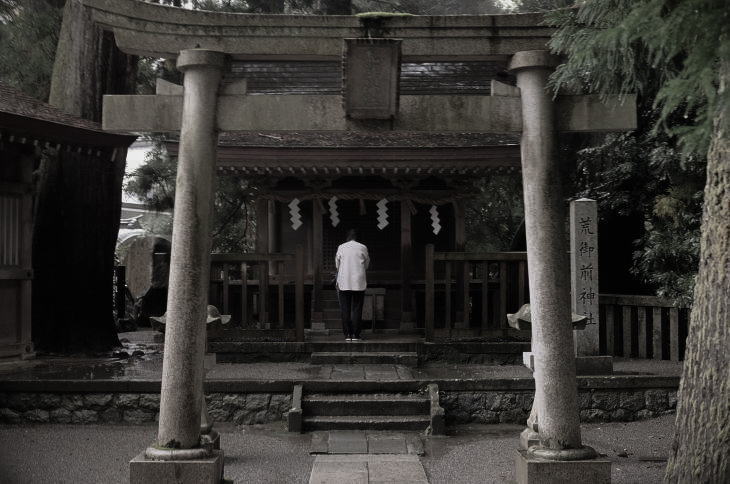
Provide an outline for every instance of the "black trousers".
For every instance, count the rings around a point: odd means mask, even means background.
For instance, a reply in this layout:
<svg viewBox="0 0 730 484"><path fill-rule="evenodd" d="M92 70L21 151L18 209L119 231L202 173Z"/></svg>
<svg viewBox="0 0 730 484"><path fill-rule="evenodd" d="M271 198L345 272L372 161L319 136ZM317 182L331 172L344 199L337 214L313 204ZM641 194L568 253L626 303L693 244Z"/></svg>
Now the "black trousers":
<svg viewBox="0 0 730 484"><path fill-rule="evenodd" d="M363 304L365 291L345 291L339 290L338 294L344 337L350 337L359 338L360 336Z"/></svg>

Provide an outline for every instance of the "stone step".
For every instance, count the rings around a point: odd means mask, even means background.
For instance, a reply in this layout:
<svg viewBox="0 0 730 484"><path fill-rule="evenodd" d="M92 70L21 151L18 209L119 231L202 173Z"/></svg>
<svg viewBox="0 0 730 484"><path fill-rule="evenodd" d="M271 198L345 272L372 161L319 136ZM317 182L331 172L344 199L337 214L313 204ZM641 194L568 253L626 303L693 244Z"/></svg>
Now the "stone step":
<svg viewBox="0 0 730 484"><path fill-rule="evenodd" d="M328 320L337 320L339 321L341 317L341 312L339 308L339 307L335 308L325 308L323 312L323 319Z"/></svg>
<svg viewBox="0 0 730 484"><path fill-rule="evenodd" d="M403 352L359 351L355 350L349 351L313 352L311 355L311 364L395 364L407 366L417 366L418 362L418 354L415 352ZM349 346L356 346L360 343L352 342Z"/></svg>
<svg viewBox="0 0 730 484"><path fill-rule="evenodd" d="M430 419L428 415L383 416L377 416L360 415L356 416L312 416L303 418L303 428L306 430L405 430L424 431L430 424Z"/></svg>
<svg viewBox="0 0 730 484"><path fill-rule="evenodd" d="M365 339L358 342L346 342L344 338L340 341L323 341L309 343L313 353L328 352L344 352L348 353L361 352L396 352L401 353L418 351L418 342L395 342L377 341ZM365 338L368 338L366 333Z"/></svg>
<svg viewBox="0 0 730 484"><path fill-rule="evenodd" d="M304 397L302 401L302 408L305 415L312 416L372 416L379 415L383 416L428 415L430 410L430 401L426 395L412 394L312 394Z"/></svg>

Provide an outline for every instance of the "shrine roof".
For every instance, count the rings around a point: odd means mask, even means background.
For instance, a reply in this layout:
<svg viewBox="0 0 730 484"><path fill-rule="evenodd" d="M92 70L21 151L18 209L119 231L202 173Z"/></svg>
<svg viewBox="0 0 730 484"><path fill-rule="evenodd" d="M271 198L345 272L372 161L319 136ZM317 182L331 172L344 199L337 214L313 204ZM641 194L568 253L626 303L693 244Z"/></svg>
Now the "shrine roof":
<svg viewBox="0 0 730 484"><path fill-rule="evenodd" d="M93 146L98 147L105 146L127 146L135 140L135 136L114 134L104 131L99 123L68 114L50 105L32 97L0 81L0 132L6 132L12 136L46 142Z"/></svg>
<svg viewBox="0 0 730 484"><path fill-rule="evenodd" d="M252 175L278 177L295 176L393 175L403 174L426 176L434 174L467 175L474 176L517 169L520 165L520 148L518 136L506 134L387 132L372 133L354 132L229 132L221 134L217 154L219 171L235 175ZM170 139L166 144L170 154L177 155L178 142Z"/></svg>
<svg viewBox="0 0 730 484"><path fill-rule="evenodd" d="M453 147L453 148L519 145L519 136L514 134L460 133L402 132L402 131L370 133L354 131L313 131L299 132L295 131L283 132L226 132L221 134L219 140L219 149L242 147L337 148L378 147L438 148Z"/></svg>

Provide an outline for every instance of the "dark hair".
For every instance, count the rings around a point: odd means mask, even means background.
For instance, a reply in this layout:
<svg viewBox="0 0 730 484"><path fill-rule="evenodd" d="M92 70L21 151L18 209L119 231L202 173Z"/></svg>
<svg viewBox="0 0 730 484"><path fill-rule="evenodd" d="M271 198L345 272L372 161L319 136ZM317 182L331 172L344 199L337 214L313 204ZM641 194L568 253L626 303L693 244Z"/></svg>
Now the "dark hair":
<svg viewBox="0 0 730 484"><path fill-rule="evenodd" d="M354 229L349 229L347 233L346 240L347 241L356 241L358 237L358 234L356 230Z"/></svg>

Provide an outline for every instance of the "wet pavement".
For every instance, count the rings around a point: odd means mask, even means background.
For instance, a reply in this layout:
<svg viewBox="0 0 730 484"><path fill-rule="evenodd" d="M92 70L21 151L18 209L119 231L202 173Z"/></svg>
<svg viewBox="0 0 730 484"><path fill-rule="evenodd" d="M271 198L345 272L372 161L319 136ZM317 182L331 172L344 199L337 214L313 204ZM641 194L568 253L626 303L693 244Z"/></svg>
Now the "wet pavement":
<svg viewBox="0 0 730 484"><path fill-rule="evenodd" d="M306 363L295 362L291 363L233 363L215 364L207 373L206 380L300 380L304 381L319 380L418 380L532 378L532 373L522 365L488 365L445 363L430 363L422 367L412 368L399 365L314 365ZM10 364L0 364L0 380L160 380L162 370L162 354L145 354L145 356L130 358L41 357L35 360ZM664 361L615 359L615 375L636 375L681 376L681 363Z"/></svg>
<svg viewBox="0 0 730 484"><path fill-rule="evenodd" d="M462 379L532 378L531 372L522 365L499 365L434 362L415 368L398 365L369 365L365 364L335 365L329 364L315 365L303 362L287 362L281 363L261 362L257 363L228 363L214 364L207 372L206 380L296 380L301 381L324 380L439 380ZM27 361L0 363L0 380L145 380L160 381L162 370L162 344L155 342L160 336L147 330L134 333L121 333L124 349L96 358L43 356ZM681 362L614 358L615 375L630 375L681 376ZM388 337L387 341L412 342L418 338L405 336L401 337ZM342 338L332 336L320 338L324 341L338 341ZM377 339L386 339L385 335L377 335Z"/></svg>

